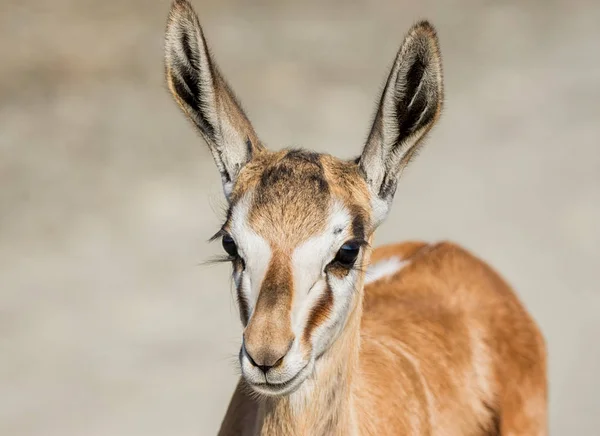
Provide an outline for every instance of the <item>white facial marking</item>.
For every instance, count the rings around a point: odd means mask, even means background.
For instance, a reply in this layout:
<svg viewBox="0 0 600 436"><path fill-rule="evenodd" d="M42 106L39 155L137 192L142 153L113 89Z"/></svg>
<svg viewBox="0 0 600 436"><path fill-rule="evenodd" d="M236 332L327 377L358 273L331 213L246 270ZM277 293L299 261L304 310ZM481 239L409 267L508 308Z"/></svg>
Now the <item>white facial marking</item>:
<svg viewBox="0 0 600 436"><path fill-rule="evenodd" d="M295 288L292 315L292 328L297 338L302 338L312 310L327 290L328 281L333 301L330 315L324 322L311 332L312 359L321 354L335 339L343 326L358 274L357 270L351 270L344 278L338 278L331 274L326 274L325 270L327 266L335 257L338 250L345 242L353 237L351 230L352 217L348 210L340 201L334 200L330 207L328 223L322 233L309 239L295 249L293 255L292 264Z"/></svg>
<svg viewBox="0 0 600 436"><path fill-rule="evenodd" d="M326 286L326 276L324 271L327 264L333 260L338 249L350 236L348 228L352 219L349 213L341 203L334 201L332 205L327 225L321 234L311 237L294 250L292 258L292 267L295 290L292 317L293 327L295 335L301 335L311 310L323 293Z"/></svg>
<svg viewBox="0 0 600 436"><path fill-rule="evenodd" d="M358 270L352 269L345 277L337 277L332 274L329 278L329 282L333 297L334 303L330 317L321 325L313 331L313 342L314 352L319 355L324 351L331 346L344 327L347 315L351 307L352 296L358 293L355 287L359 274Z"/></svg>
<svg viewBox="0 0 600 436"><path fill-rule="evenodd" d="M243 375L256 391L266 395L281 395L296 390L314 370L316 360L336 339L344 326L355 290L356 282L360 272L355 268L342 278L325 272L326 266L334 259L339 248L354 235L351 232L352 217L347 208L340 202L334 200L330 205L328 222L323 232L310 238L295 248L291 257L294 286L294 299L292 303L291 326L296 338L281 364L269 370L266 375L252 364L242 351L240 361ZM246 221L251 198L244 198L234 209L231 220L231 234L237 244L240 254L246 261L246 269L240 281L251 308L255 307L261 284L271 259L272 251L267 242L250 229ZM328 281L333 301L330 316L311 332L309 349L305 346L304 337L309 317L314 307L327 291Z"/></svg>
<svg viewBox="0 0 600 436"><path fill-rule="evenodd" d="M398 256L394 256L380 261L376 263L369 266L366 273L365 278L365 285L369 284L382 279L393 275L411 262L405 261Z"/></svg>
<svg viewBox="0 0 600 436"><path fill-rule="evenodd" d="M292 258L292 267L295 289L292 316L292 324L294 332L297 336L302 334L311 310L325 291L326 281L325 267L332 261L339 248L347 239L352 238L348 228L352 219L346 208L339 201L333 201L331 208L328 222L323 232L308 239L294 250Z"/></svg>
<svg viewBox="0 0 600 436"><path fill-rule="evenodd" d="M247 222L248 214L252 199L251 195L245 195L236 205L232 211L230 226L230 233L236 244L240 255L245 263L245 271L234 274L234 279L239 289L239 291L246 299L248 303L249 315L251 316L257 301L260 288L270 262L272 254L269 243L252 229Z"/></svg>

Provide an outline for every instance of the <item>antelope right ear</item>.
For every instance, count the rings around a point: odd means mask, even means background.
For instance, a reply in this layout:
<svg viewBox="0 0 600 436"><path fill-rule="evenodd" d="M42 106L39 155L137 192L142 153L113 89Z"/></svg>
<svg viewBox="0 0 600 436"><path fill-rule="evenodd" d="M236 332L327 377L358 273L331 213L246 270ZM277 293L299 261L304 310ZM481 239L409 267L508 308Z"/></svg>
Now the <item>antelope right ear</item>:
<svg viewBox="0 0 600 436"><path fill-rule="evenodd" d="M386 216L395 192L398 180L402 171L416 153L423 138L438 119L442 107L443 95L442 68L438 40L433 25L425 21L412 26L399 51L383 92L373 125L359 162L359 166L371 190L376 208L376 224L380 223Z"/></svg>
<svg viewBox="0 0 600 436"><path fill-rule="evenodd" d="M174 98L185 114L195 125L206 141L221 175L225 195L229 198L237 177L242 167L257 153L264 149L247 117L212 60L198 19L191 5L185 0L174 0L170 11L165 38L165 55L166 75L169 88Z"/></svg>

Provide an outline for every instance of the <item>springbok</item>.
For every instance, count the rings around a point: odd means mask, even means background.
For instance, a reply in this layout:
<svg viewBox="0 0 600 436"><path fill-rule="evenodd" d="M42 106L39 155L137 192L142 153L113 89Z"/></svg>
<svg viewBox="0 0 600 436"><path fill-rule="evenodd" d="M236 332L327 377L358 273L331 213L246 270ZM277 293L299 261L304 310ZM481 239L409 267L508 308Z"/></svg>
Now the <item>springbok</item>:
<svg viewBox="0 0 600 436"><path fill-rule="evenodd" d="M166 77L172 95L207 143L219 170L228 204L227 219L217 234L232 265L243 331L239 360L242 374L221 426L220 435L494 435L547 435L546 351L543 336L507 283L484 262L453 243L407 242L371 250L372 235L387 215L401 173L439 116L443 100L442 67L436 32L428 22L419 22L410 29L399 51L386 84L364 149L359 159L347 161L298 149L270 152L264 147L212 58L196 14L186 0L174 0L169 16L165 43Z"/></svg>

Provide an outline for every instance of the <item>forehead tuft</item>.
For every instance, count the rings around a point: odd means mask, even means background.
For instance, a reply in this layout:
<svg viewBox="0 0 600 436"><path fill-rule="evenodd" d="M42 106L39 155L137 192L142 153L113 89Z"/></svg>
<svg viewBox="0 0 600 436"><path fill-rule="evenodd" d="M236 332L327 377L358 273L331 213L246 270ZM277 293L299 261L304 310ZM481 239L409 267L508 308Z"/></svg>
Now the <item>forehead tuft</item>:
<svg viewBox="0 0 600 436"><path fill-rule="evenodd" d="M285 240L294 245L313 234L322 231L327 221L331 194L328 182L325 177L324 170L318 154L299 150L290 150L264 169L254 191L253 202L249 217L250 225L258 232L263 234L274 233L279 240Z"/></svg>
<svg viewBox="0 0 600 436"><path fill-rule="evenodd" d="M354 162L345 162L330 156L297 149L272 153L262 153L246 165L241 172L232 196L232 207L235 207L235 201L250 192L252 198L247 217L248 223L253 230L267 239L291 248L314 235L322 232L328 223L332 204L334 200L340 201L351 213L354 227L360 226L363 234L368 221L369 199L366 186Z"/></svg>
<svg viewBox="0 0 600 436"><path fill-rule="evenodd" d="M273 164L266 167L262 173L255 192L255 203L257 207L275 201L297 201L312 200L320 205L329 200L330 195L328 182L325 177L319 154L298 150L291 150Z"/></svg>

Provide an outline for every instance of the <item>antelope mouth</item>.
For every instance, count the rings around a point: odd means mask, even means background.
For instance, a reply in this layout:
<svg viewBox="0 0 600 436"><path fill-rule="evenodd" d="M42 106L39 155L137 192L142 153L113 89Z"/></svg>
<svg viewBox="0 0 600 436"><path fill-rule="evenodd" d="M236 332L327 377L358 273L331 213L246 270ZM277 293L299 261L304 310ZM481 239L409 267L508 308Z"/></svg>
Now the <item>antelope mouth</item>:
<svg viewBox="0 0 600 436"><path fill-rule="evenodd" d="M289 394L298 389L308 376L308 363L300 369L296 374L289 379L283 382L271 382L267 381L258 383L247 381L250 386L258 392L264 395L276 396Z"/></svg>

